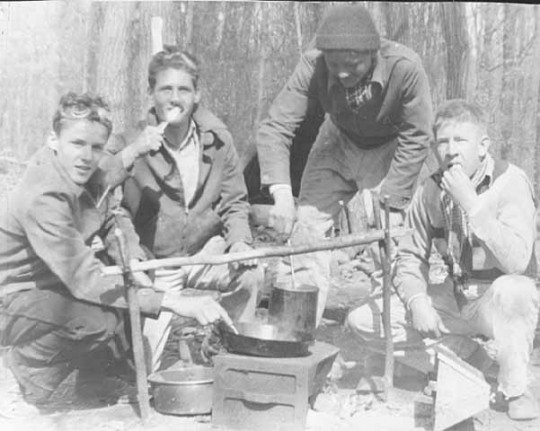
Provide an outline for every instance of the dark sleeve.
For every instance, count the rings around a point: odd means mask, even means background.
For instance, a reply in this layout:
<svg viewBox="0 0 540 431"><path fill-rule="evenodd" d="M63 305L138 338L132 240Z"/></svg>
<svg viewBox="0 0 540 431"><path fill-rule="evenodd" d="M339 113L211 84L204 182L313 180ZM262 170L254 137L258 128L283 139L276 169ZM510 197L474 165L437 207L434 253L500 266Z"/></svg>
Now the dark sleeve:
<svg viewBox="0 0 540 431"><path fill-rule="evenodd" d="M280 92L270 107L268 116L262 123L257 133L256 140L257 150L261 171L261 185L266 186L278 183L285 184L290 184L290 149L295 131L305 117L308 109L308 102L310 97L315 97L312 85L316 61L321 52L313 50L304 54L285 86Z"/></svg>
<svg viewBox="0 0 540 431"><path fill-rule="evenodd" d="M67 195L50 192L45 192L29 202L21 221L30 245L34 251L67 288L75 298L102 305L120 308L127 308L123 279L119 276L105 276L101 270L102 264L95 256L93 250L85 244L83 236L76 228L72 211L72 203ZM138 293L142 313L156 316L159 312L163 294L156 292L151 289L139 289Z"/></svg>
<svg viewBox="0 0 540 431"><path fill-rule="evenodd" d="M138 235L135 230L130 216L127 210L121 206L121 199L114 193L110 195L108 202L108 215L105 224L105 246L107 250L107 254L117 263L121 262L120 252L115 233L115 228L119 227L125 239L127 246L130 259L137 259L141 261L146 260L146 254L141 247Z"/></svg>
<svg viewBox="0 0 540 431"><path fill-rule="evenodd" d="M419 174L428 152L431 140L431 127L433 119L433 113L428 78L419 60L415 62L403 59L396 67L405 68L403 75L403 92L401 98L400 118L398 130L398 144L389 171L381 187L381 196L388 195L390 199L390 206L397 209L404 209L409 203Z"/></svg>
<svg viewBox="0 0 540 431"><path fill-rule="evenodd" d="M127 145L126 139L123 135L117 134L119 135L111 135L105 149L105 154L100 161L100 168L103 173L103 183L113 189L122 184L130 175L130 171L126 170L122 158L122 151Z"/></svg>
<svg viewBox="0 0 540 431"><path fill-rule="evenodd" d="M252 239L249 223L249 207L246 187L243 175L239 167L239 163L238 156L233 145L225 145L225 162L221 194L221 201L217 210L224 224L224 232L227 248L236 242L241 241L250 244Z"/></svg>

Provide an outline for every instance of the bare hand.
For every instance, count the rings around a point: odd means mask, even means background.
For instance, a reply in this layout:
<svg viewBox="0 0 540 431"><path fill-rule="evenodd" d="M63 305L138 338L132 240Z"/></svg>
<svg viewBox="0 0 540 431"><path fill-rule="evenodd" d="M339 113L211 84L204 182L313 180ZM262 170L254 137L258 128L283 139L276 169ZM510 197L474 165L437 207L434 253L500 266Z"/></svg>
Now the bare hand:
<svg viewBox="0 0 540 431"><path fill-rule="evenodd" d="M147 126L130 146L135 153L136 157L140 157L147 154L147 153L156 151L160 148L164 141L163 132L164 134L164 127L161 125L157 126Z"/></svg>
<svg viewBox="0 0 540 431"><path fill-rule="evenodd" d="M453 201L461 207L467 214L474 206L478 197L473 184L460 165L455 165L446 170L445 170L442 177L441 186L451 196Z"/></svg>
<svg viewBox="0 0 540 431"><path fill-rule="evenodd" d="M269 220L268 218L269 227L273 228L278 234L284 236L286 240L290 237L296 216L296 212L294 200L292 193L288 190L279 190L274 193L275 203L269 213Z"/></svg>
<svg viewBox="0 0 540 431"><path fill-rule="evenodd" d="M236 262L232 262L231 265L233 269L237 270L242 267L248 268L251 267L255 267L259 264L257 259L250 259ZM230 253L245 252L253 250L252 246L240 241L235 243L230 247L229 251Z"/></svg>
<svg viewBox="0 0 540 431"><path fill-rule="evenodd" d="M178 315L186 317L195 318L201 325L205 326L216 322L222 320L228 325L232 325L233 323L229 316L222 306L210 296L182 296L177 292L165 292L162 304L163 308L168 310Z"/></svg>
<svg viewBox="0 0 540 431"><path fill-rule="evenodd" d="M427 298L417 298L411 304L411 310L413 323L413 327L424 337L433 338L440 338L442 335L450 333L444 324L442 320Z"/></svg>
<svg viewBox="0 0 540 431"><path fill-rule="evenodd" d="M155 271L155 278L154 282L156 290L164 291L175 290L177 291L182 289L185 287L187 275L185 271L181 268L176 268L170 269L162 268Z"/></svg>
<svg viewBox="0 0 540 431"><path fill-rule="evenodd" d="M139 287L149 288L153 287L153 284L151 280L148 276L148 275L141 271L136 271L138 272L133 272L133 281L134 281L136 285L141 286ZM130 261L130 265L133 266L133 264L139 262L139 260L137 259L133 259Z"/></svg>

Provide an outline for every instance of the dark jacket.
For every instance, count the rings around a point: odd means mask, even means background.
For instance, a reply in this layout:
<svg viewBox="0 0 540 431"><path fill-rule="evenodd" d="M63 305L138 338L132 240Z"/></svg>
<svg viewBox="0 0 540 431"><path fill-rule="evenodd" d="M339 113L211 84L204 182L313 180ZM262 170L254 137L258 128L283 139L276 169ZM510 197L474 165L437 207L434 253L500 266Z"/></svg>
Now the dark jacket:
<svg viewBox="0 0 540 431"><path fill-rule="evenodd" d="M296 129L305 117L311 99L318 100L335 125L357 145L364 148L381 145L395 139L398 143L389 172L382 185L381 195L390 195L390 205L396 208L404 208L410 200L421 167L426 157L431 138L432 106L428 80L418 55L405 46L383 39L371 82L375 89L373 98L356 113L347 105L343 86L329 74L321 51L313 49L304 54L292 75L270 108L268 118L262 123L256 139L261 171L261 182L263 186L279 183L289 183L289 149Z"/></svg>
<svg viewBox="0 0 540 431"><path fill-rule="evenodd" d="M215 235L223 235L229 247L234 243L240 241L251 243L252 239L248 222L249 208L244 180L238 165L238 157L230 136L221 122L208 111L199 108L194 118L200 143L199 176L196 192L191 202L185 202L181 178L176 164L166 149L162 148L154 154L149 154L138 159L124 185L124 204L132 214L135 227L143 243L156 258L191 255L199 251L209 238ZM147 124L158 125L154 109L148 113L146 120L140 123L133 131L113 137L108 144L109 150L114 153L119 151L135 139Z"/></svg>
<svg viewBox="0 0 540 431"><path fill-rule="evenodd" d="M75 184L65 172L51 149L45 146L34 155L19 185L0 204L0 297L23 290L38 289L68 290L75 298L102 305L123 308L127 307L122 276L104 276L100 269L104 263L121 263L114 231L115 225L113 211L119 211L118 221L126 239L131 258L145 258L128 215L121 208L113 195L108 194L98 208L96 204L105 191L101 181L102 173L98 170L84 187ZM139 289L139 300L143 313L158 314L163 295L150 289ZM103 261L98 259L95 252L90 246L98 236L106 249L100 253Z"/></svg>

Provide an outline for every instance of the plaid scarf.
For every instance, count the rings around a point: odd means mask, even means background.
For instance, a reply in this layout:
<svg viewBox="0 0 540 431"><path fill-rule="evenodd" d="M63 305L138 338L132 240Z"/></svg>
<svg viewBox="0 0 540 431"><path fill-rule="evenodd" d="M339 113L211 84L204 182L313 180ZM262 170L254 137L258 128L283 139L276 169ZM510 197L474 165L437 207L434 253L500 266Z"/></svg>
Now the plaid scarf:
<svg viewBox="0 0 540 431"><path fill-rule="evenodd" d="M373 74L373 69L354 86L349 88L345 88L345 96L348 106L356 113L369 101L373 98L372 87L371 82Z"/></svg>
<svg viewBox="0 0 540 431"><path fill-rule="evenodd" d="M450 274L456 281L464 281L468 278L468 273L472 268L472 234L468 218L464 211L457 205L453 201L451 197L446 191L441 192L441 204L443 217L447 233L448 254L445 259L449 267ZM471 179L476 191L485 182L486 178L493 176L494 160L488 153Z"/></svg>

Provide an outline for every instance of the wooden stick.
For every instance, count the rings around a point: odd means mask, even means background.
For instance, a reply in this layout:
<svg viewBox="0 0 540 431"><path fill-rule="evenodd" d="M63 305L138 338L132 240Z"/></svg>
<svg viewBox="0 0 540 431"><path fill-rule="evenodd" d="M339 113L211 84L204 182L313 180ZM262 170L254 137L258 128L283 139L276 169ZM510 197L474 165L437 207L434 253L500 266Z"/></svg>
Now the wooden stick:
<svg viewBox="0 0 540 431"><path fill-rule="evenodd" d="M389 197L385 195L383 199L385 219L385 228L384 226L385 240L380 242L381 260L383 267L383 324L385 340L385 369L384 373L385 387L385 397L388 401L389 391L393 386L394 366L394 353L393 338L391 322L391 282L390 278L391 264L391 247L390 224ZM380 213L380 209L376 208Z"/></svg>
<svg viewBox="0 0 540 431"><path fill-rule="evenodd" d="M218 265L247 260L272 257L280 257L348 247L371 243L385 239L385 233L381 230L375 230L366 233L350 235L334 238L312 241L308 243L292 247L284 246L259 248L243 252L231 253L220 255L200 255L150 260L142 262L135 262L130 265L133 272L152 270L169 267L177 267L189 265ZM122 269L117 266L109 266L102 268L103 275L122 275ZM406 236L412 234L412 229L393 229L391 238L396 238Z"/></svg>
<svg viewBox="0 0 540 431"><path fill-rule="evenodd" d="M138 404L140 409L141 421L145 425L150 414L150 404L148 390L147 374L144 356L144 349L141 325L140 308L137 295L137 291L134 285L133 276L129 264L129 256L125 238L120 228L116 227L114 233L117 240L122 263L124 280L131 326L131 333L133 354L135 366Z"/></svg>

